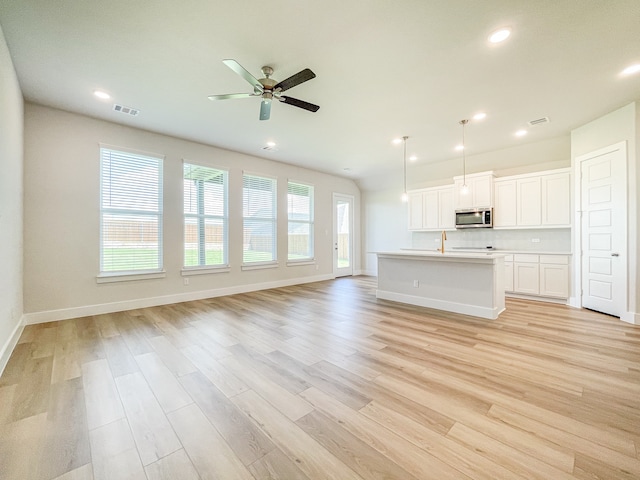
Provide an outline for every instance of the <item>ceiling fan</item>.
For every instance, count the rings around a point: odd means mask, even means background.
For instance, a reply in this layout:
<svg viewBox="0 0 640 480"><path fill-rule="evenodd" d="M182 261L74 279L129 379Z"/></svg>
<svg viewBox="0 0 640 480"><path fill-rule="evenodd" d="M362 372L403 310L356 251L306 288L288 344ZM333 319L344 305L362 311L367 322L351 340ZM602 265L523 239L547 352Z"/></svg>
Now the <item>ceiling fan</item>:
<svg viewBox="0 0 640 480"><path fill-rule="evenodd" d="M265 78L257 79L235 60L231 59L224 59L223 63L253 86L253 93L242 93L207 96L211 100L221 100L239 98L254 97L258 96L262 97L259 120L268 120L270 117L271 103L274 98L281 102L301 108L315 113L320 107L311 103L291 97L282 95L283 92L300 84L312 79L316 76L311 70L307 68L282 81L278 82L270 78L273 73L273 68L264 65L261 70Z"/></svg>

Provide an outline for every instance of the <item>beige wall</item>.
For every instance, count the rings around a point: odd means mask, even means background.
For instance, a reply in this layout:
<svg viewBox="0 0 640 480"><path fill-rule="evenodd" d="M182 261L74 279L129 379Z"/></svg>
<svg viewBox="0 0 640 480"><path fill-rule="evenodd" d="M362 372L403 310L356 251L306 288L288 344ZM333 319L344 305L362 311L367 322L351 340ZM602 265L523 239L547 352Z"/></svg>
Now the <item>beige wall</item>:
<svg viewBox="0 0 640 480"><path fill-rule="evenodd" d="M22 259L23 203L22 189L23 167L23 99L2 30L0 28L0 263L2 270L0 277L0 373L2 372L19 334L23 309L23 278Z"/></svg>
<svg viewBox="0 0 640 480"><path fill-rule="evenodd" d="M331 276L333 271L332 224L332 196L334 192L352 195L355 200L355 246L356 270L360 269L360 251L359 220L360 194L356 185L350 180L259 158L27 103L25 107L25 280L24 305L28 321L41 321L209 296L279 284L288 284ZM99 263L99 143L164 155L164 256L165 278L103 284L96 284ZM183 256L182 175L182 159L229 170L230 272L191 276L188 287L184 285L181 273ZM242 249L242 171L278 177L278 268L248 271L241 271ZM315 187L315 239L316 265L286 267L287 246L286 201L288 179L309 183Z"/></svg>
<svg viewBox="0 0 640 480"><path fill-rule="evenodd" d="M628 248L628 277L629 281L628 296L629 320L640 324L640 296L637 289L640 284L640 272L638 268L638 261L640 257L640 245L638 235L638 225L640 225L640 198L637 191L640 184L640 170L637 165L640 158L639 146L640 130L640 113L636 103L634 102L597 119L573 131L571 137L571 153L574 166L576 157L624 141L627 145L627 188L628 200L627 204Z"/></svg>

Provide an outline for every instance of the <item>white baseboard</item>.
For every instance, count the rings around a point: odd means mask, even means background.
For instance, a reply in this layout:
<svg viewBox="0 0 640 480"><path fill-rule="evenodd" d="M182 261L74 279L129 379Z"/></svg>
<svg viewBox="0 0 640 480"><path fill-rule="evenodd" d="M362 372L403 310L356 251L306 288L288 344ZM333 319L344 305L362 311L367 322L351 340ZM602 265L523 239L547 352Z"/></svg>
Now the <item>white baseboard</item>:
<svg viewBox="0 0 640 480"><path fill-rule="evenodd" d="M5 343L0 351L0 375L2 375L10 357L24 329L25 323L25 319L23 315L15 327L11 334Z"/></svg>
<svg viewBox="0 0 640 480"><path fill-rule="evenodd" d="M542 302L560 304L565 305L572 306L567 299L540 296L532 295L521 294L509 292L510 293L504 293L506 297Z"/></svg>
<svg viewBox="0 0 640 480"><path fill-rule="evenodd" d="M289 286L328 280L336 278L331 274L289 279L253 284L246 284L223 288L176 294L158 297L154 297L109 303L83 306L64 309L27 313L24 316L26 324L35 324L49 322L122 311L170 304L216 297Z"/></svg>
<svg viewBox="0 0 640 480"><path fill-rule="evenodd" d="M627 312L621 316L620 319L625 322L631 324L636 325L640 325L640 314L632 312Z"/></svg>
<svg viewBox="0 0 640 480"><path fill-rule="evenodd" d="M493 320L498 318L499 314L506 310L503 308L495 308L464 304L448 301L425 297L380 290L376 290L376 297L382 299L415 305L430 308L457 313L479 317Z"/></svg>

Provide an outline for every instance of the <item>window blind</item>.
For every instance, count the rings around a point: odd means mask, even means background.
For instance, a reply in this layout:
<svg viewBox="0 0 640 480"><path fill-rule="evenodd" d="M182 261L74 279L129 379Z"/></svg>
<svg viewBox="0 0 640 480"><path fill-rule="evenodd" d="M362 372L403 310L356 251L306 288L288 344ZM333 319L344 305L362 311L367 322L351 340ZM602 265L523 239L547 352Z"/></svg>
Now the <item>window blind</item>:
<svg viewBox="0 0 640 480"><path fill-rule="evenodd" d="M184 267L191 267L228 265L228 171L187 163L183 164L184 206Z"/></svg>
<svg viewBox="0 0 640 480"><path fill-rule="evenodd" d="M100 148L100 159L101 196L100 205L100 273L155 271L162 271L162 158Z"/></svg>
<svg viewBox="0 0 640 480"><path fill-rule="evenodd" d="M272 178L243 174L243 263L271 262L276 260L276 180Z"/></svg>
<svg viewBox="0 0 640 480"><path fill-rule="evenodd" d="M288 207L288 260L302 260L314 258L313 231L313 186L288 181L288 195L287 199Z"/></svg>

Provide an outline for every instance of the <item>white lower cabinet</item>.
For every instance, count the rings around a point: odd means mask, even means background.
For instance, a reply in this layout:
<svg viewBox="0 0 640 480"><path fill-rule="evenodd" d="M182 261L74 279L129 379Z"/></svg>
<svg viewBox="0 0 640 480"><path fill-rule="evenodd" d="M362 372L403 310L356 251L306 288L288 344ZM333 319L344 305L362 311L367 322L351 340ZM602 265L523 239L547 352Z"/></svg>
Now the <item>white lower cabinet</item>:
<svg viewBox="0 0 640 480"><path fill-rule="evenodd" d="M565 299L569 297L569 256L561 255L513 254L505 256L505 291L518 294Z"/></svg>
<svg viewBox="0 0 640 480"><path fill-rule="evenodd" d="M569 272L568 257L564 256L548 255L540 255L540 295L550 297L565 298L569 298Z"/></svg>
<svg viewBox="0 0 640 480"><path fill-rule="evenodd" d="M514 256L514 292L533 295L539 295L539 264L538 255L518 254Z"/></svg>

